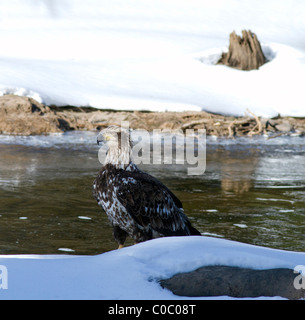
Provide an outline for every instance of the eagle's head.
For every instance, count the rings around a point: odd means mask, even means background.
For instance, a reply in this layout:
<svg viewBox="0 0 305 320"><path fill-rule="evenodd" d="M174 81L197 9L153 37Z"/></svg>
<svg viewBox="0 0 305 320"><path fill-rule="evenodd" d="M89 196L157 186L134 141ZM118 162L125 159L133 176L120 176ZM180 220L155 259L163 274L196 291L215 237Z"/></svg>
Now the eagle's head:
<svg viewBox="0 0 305 320"><path fill-rule="evenodd" d="M130 137L130 133L128 129L121 127L113 125L101 130L97 137L97 144L103 143L107 145L108 149L106 158L104 164L110 163L114 165L117 165L121 167L121 165L127 165L130 163L131 159L132 141Z"/></svg>

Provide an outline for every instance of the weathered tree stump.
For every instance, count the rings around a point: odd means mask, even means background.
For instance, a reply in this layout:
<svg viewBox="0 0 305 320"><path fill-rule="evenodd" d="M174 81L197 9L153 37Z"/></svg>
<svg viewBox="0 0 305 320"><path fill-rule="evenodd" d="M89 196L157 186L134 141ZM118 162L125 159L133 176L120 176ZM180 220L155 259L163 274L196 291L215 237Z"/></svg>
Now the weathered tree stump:
<svg viewBox="0 0 305 320"><path fill-rule="evenodd" d="M223 64L235 68L242 70L250 70L257 69L265 63L266 59L264 55L259 41L258 40L256 35L250 31L242 30L242 37L238 36L234 31L230 34L230 39L229 50L227 53L223 53L220 59L216 64Z"/></svg>

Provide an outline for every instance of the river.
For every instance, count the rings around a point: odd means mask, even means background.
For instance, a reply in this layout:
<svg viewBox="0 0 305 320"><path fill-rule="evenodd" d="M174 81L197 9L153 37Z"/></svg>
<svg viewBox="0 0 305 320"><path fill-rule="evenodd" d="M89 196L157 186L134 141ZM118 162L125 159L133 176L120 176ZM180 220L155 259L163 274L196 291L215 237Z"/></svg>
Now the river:
<svg viewBox="0 0 305 320"><path fill-rule="evenodd" d="M145 165L139 166L165 183L182 201L184 208L192 223L203 235L223 238L262 246L295 251L305 251L305 137L282 137L270 139L260 136L249 138L221 139L207 136L206 155L206 169L204 175L194 176L187 175L186 165ZM12 136L0 136L0 254L48 254L69 253L83 255L102 253L117 248L108 220L92 196L91 185L100 168L95 132L79 132L75 131L57 135L24 137ZM134 244L129 239L127 245Z"/></svg>

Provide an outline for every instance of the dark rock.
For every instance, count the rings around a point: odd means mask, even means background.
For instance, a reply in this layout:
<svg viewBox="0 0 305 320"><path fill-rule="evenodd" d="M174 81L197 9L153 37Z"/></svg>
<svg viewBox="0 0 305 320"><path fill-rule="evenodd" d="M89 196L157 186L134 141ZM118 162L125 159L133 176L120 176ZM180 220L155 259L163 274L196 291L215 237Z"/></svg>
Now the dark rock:
<svg viewBox="0 0 305 320"><path fill-rule="evenodd" d="M288 132L293 131L293 124L288 120L283 120L279 119L277 120L269 119L266 123L266 129L274 128L274 131Z"/></svg>
<svg viewBox="0 0 305 320"><path fill-rule="evenodd" d="M260 43L258 40L256 35L250 31L242 30L242 37L238 36L234 31L230 35L230 39L229 50L227 53L223 53L217 64L223 64L235 68L242 70L250 70L257 69L265 63L266 59L262 51Z"/></svg>
<svg viewBox="0 0 305 320"><path fill-rule="evenodd" d="M168 279L160 281L161 286L168 289L177 295L182 296L196 297L203 296L228 296L242 298L240 297L278 296L290 299L300 299L305 297L305 289L295 289L294 282L298 275L291 269L283 268L260 270L227 266L206 266L191 272L178 274ZM302 277L302 281L305 281L305 278Z"/></svg>
<svg viewBox="0 0 305 320"><path fill-rule="evenodd" d="M278 131L287 132L289 132L293 130L293 127L289 121L283 121L282 123L278 124L275 126Z"/></svg>

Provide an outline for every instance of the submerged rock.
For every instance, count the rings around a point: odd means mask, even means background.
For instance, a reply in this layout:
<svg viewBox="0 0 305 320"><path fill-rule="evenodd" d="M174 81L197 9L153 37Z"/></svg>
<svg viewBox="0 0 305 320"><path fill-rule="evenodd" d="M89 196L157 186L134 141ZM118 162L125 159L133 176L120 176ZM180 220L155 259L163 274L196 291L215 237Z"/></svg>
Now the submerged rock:
<svg viewBox="0 0 305 320"><path fill-rule="evenodd" d="M168 279L160 281L161 286L170 290L176 295L193 297L222 296L228 296L241 298L243 297L278 296L290 299L300 299L305 297L305 289L295 289L294 282L298 275L291 269L283 268L260 270L227 266L206 266L191 272L178 274ZM305 280L302 276L303 284Z"/></svg>

